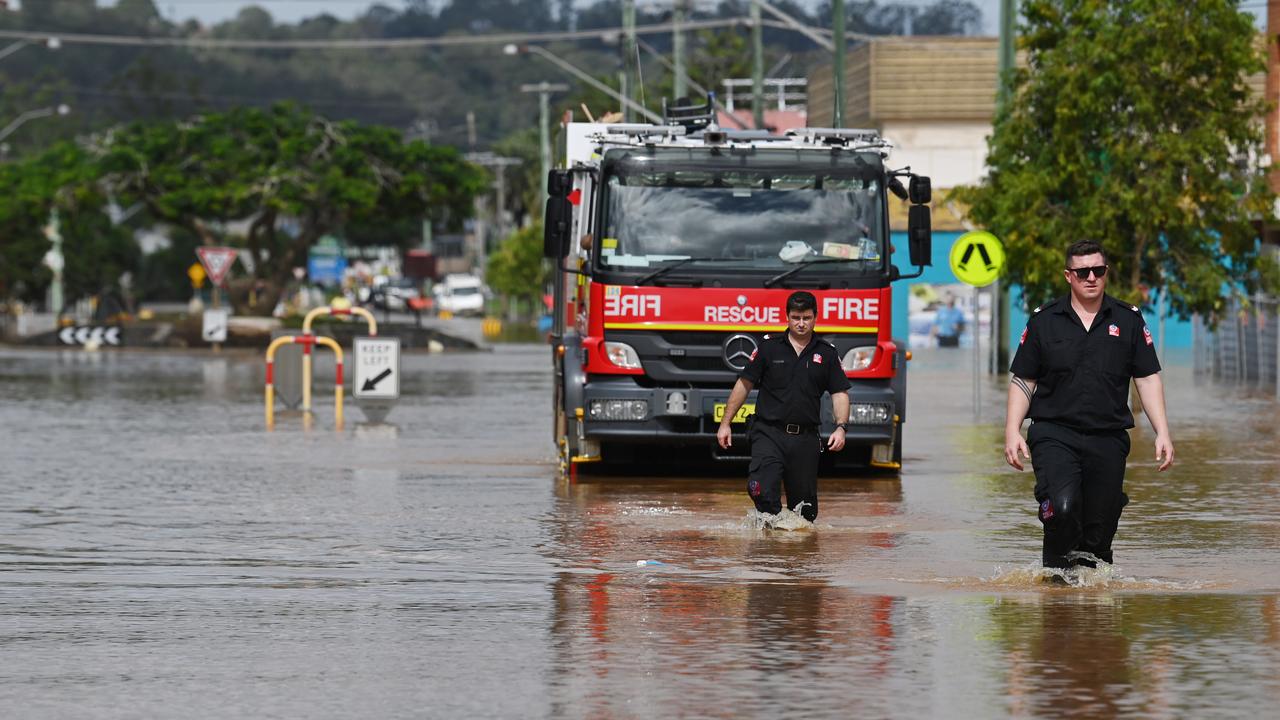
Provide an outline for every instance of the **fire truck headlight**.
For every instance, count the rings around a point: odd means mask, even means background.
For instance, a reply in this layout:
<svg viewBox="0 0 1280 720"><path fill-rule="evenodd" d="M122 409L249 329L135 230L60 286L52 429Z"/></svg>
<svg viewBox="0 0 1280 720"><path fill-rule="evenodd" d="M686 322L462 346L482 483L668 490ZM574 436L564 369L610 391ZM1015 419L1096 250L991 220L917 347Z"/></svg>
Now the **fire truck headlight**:
<svg viewBox="0 0 1280 720"><path fill-rule="evenodd" d="M873 403L852 403L850 410L850 423L861 425L888 424L890 417L890 408L887 404Z"/></svg>
<svg viewBox="0 0 1280 720"><path fill-rule="evenodd" d="M842 366L845 371L858 371L865 370L871 366L874 360L876 351L876 345L855 347L846 352L843 357L841 362Z"/></svg>
<svg viewBox="0 0 1280 720"><path fill-rule="evenodd" d="M647 400L613 399L604 399L600 400L592 400L589 405L589 417L594 420L617 421L636 421L643 420L648 416L649 404Z"/></svg>
<svg viewBox="0 0 1280 720"><path fill-rule="evenodd" d="M617 342L604 342L604 348L606 357L613 364L621 368L638 370L642 368L637 352L628 344Z"/></svg>

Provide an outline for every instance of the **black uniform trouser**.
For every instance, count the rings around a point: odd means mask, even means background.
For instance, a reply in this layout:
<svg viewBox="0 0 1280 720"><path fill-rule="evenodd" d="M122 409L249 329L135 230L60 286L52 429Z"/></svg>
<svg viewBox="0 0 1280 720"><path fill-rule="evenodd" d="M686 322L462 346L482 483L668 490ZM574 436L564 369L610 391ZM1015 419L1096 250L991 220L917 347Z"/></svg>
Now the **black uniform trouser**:
<svg viewBox="0 0 1280 720"><path fill-rule="evenodd" d="M1042 559L1044 567L1066 568L1073 564L1093 564L1086 561L1074 563L1065 556L1074 551L1087 552L1108 563L1113 562L1112 543L1123 508L1129 501L1122 488L1127 456L1130 450L1130 438L1126 430L1085 433L1050 422L1032 422L1027 435L1036 477L1035 495L1044 532Z"/></svg>
<svg viewBox="0 0 1280 720"><path fill-rule="evenodd" d="M811 522L816 518L818 505L817 490L817 470L822 441L813 428L797 434L788 434L783 428L760 421L754 421L750 432L751 458L749 469L748 492L759 512L775 514L781 511L781 491L785 485L787 506L793 508L800 502L806 503L800 513Z"/></svg>

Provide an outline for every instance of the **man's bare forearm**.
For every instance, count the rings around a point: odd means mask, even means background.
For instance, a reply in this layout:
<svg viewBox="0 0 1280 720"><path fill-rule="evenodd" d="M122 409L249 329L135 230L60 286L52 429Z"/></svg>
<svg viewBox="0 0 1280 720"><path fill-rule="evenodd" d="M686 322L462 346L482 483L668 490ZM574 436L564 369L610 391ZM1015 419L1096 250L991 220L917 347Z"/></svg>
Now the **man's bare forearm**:
<svg viewBox="0 0 1280 720"><path fill-rule="evenodd" d="M1169 433L1167 421L1163 384L1159 372L1149 376L1135 379L1135 383L1145 412L1156 434L1168 437Z"/></svg>
<svg viewBox="0 0 1280 720"><path fill-rule="evenodd" d="M1029 411L1030 401L1036 386L1036 381L1012 376L1008 392L1006 415L1006 431L1012 430L1018 432Z"/></svg>
<svg viewBox="0 0 1280 720"><path fill-rule="evenodd" d="M839 391L832 394L833 415L836 423L847 423L849 419L850 405L850 399L847 391Z"/></svg>
<svg viewBox="0 0 1280 720"><path fill-rule="evenodd" d="M751 382L739 377L727 401L725 414L721 424L726 424L730 423L745 402L747 397L753 386Z"/></svg>

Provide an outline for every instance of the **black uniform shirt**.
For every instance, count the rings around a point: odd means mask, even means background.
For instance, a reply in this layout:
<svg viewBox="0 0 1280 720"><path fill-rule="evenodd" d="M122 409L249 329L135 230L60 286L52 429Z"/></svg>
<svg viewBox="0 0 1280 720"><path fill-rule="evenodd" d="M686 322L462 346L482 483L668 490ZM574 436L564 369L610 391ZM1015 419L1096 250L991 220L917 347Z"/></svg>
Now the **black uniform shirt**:
<svg viewBox="0 0 1280 720"><path fill-rule="evenodd" d="M1138 309L1104 294L1102 304L1088 332L1071 306L1069 296L1053 301L1033 311L1009 370L1015 376L1038 382L1027 414L1033 421L1049 421L1087 432L1133 428L1135 422L1128 406L1129 379L1145 377L1161 371L1150 333Z"/></svg>
<svg viewBox="0 0 1280 720"><path fill-rule="evenodd" d="M815 425L820 423L819 401L824 391L834 393L847 390L850 386L834 346L813 336L803 351L797 355L785 332L780 334L766 335L740 377L752 383L759 391L756 411L759 417L770 422Z"/></svg>

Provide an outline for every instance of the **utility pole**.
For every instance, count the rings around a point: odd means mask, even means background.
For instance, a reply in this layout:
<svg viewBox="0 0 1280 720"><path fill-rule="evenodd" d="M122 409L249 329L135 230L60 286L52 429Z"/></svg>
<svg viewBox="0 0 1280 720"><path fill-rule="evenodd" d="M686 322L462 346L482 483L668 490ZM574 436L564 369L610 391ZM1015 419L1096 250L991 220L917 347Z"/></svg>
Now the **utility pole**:
<svg viewBox="0 0 1280 720"><path fill-rule="evenodd" d="M673 43L674 75L674 87L673 91L675 100L687 96L685 64L686 66L684 25L686 18L688 0L674 0L673 15Z"/></svg>
<svg viewBox="0 0 1280 720"><path fill-rule="evenodd" d="M523 84L520 89L523 93L535 92L539 94L540 116L540 153L541 167L540 184L542 189L541 194L544 208L547 197L545 183L552 164L551 155L549 107L549 97L552 92L565 92L569 90L568 85L548 83L544 81L536 84Z"/></svg>
<svg viewBox="0 0 1280 720"><path fill-rule="evenodd" d="M834 89L833 127L838 128L843 127L844 83L844 67L846 39L845 34L845 7L844 0L833 0L832 6L833 18L833 41L834 45L833 82Z"/></svg>
<svg viewBox="0 0 1280 720"><path fill-rule="evenodd" d="M1015 62L1016 20L1016 0L1001 0L998 60L999 64L998 101L1000 105L1007 100L1008 90L1006 79Z"/></svg>
<svg viewBox="0 0 1280 720"><path fill-rule="evenodd" d="M761 8L759 0L752 0L750 7L750 19L752 26L752 50L753 54L752 71L752 103L753 123L755 130L764 128L763 93L763 50Z"/></svg>
<svg viewBox="0 0 1280 720"><path fill-rule="evenodd" d="M1265 150L1271 159L1270 170L1268 174L1270 186L1273 192L1280 192L1280 171L1276 171L1280 160L1280 98L1280 46L1275 42L1267 42L1267 79L1264 97L1270 109L1265 118ZM1267 35L1273 38L1280 32L1280 0L1267 0Z"/></svg>
<svg viewBox="0 0 1280 720"><path fill-rule="evenodd" d="M1010 84L1011 74L1015 64L1016 25L1017 5L1016 0L1001 0L999 48L999 69L997 103L997 114L1003 112L1006 106L1011 100ZM993 311L997 316L992 324L993 331L996 335L993 345L995 349L994 358L995 366L990 369L992 374L1000 374L1008 365L1010 357L1009 337L1010 331L1009 319L1011 312L1011 302L1009 288L1006 283L997 280L992 289Z"/></svg>
<svg viewBox="0 0 1280 720"><path fill-rule="evenodd" d="M624 74L625 84L621 93L630 100L634 100L636 84L633 63L638 63L636 40L636 23L635 0L623 0L622 6L624 35L622 45ZM629 106L624 105L624 122L632 122L634 118L633 112Z"/></svg>
<svg viewBox="0 0 1280 720"><path fill-rule="evenodd" d="M518 158L495 155L491 152L472 152L465 155L467 161L483 166L491 170L494 176L493 188L497 197L492 198L493 208L491 212L481 212L488 204L488 198L477 197L478 210L477 219L481 220L480 224L485 232L476 232L479 236L477 266L483 269L486 265L489 248L487 226L491 224L493 228L493 236L499 239L506 238L510 231L506 211L506 192L505 173L507 167L521 165L522 161ZM482 220L487 213L492 218L491 222Z"/></svg>

